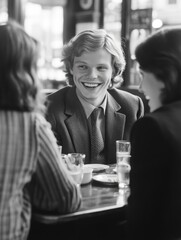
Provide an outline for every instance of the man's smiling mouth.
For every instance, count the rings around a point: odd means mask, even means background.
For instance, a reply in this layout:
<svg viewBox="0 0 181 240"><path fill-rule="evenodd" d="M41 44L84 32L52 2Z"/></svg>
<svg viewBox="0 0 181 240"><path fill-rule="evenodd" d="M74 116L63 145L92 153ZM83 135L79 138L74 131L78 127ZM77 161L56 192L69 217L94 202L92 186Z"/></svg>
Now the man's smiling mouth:
<svg viewBox="0 0 181 240"><path fill-rule="evenodd" d="M94 88L95 88L101 85L101 83L88 83L83 82L81 83L85 86L83 87Z"/></svg>

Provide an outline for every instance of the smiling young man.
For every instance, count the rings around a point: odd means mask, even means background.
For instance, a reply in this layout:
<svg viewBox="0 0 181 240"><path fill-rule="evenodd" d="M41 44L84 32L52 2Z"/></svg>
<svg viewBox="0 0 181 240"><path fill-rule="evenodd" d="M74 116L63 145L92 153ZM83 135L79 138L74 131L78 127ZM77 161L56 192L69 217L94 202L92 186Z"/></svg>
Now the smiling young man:
<svg viewBox="0 0 181 240"><path fill-rule="evenodd" d="M116 162L116 157L115 140L122 139L128 140L131 128L134 122L143 115L144 110L142 101L140 98L129 93L115 88L116 84L119 84L122 80L122 73L125 67L125 60L121 45L117 44L113 37L104 30L101 29L97 30L87 30L78 34L65 45L62 52L63 60L65 67L66 75L69 82L69 86L59 90L48 96L47 120L51 123L53 131L57 139L59 145L62 145L62 153L78 152L85 153L86 157L85 163L101 163L108 164ZM91 120L91 116L95 108L99 108L98 119L96 124L101 136L101 140L97 143L93 135L95 123ZM96 155L92 145L101 145L100 148L96 148Z"/></svg>

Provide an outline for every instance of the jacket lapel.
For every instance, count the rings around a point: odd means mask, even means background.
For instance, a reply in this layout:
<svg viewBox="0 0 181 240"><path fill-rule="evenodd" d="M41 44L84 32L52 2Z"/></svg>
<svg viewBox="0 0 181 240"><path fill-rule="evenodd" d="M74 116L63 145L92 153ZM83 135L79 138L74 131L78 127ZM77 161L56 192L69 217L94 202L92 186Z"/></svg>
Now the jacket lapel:
<svg viewBox="0 0 181 240"><path fill-rule="evenodd" d="M126 116L120 112L121 107L109 93L108 94L108 98L106 112L106 127L105 131L106 143L105 149L106 147L106 159L107 163L112 162L116 162L116 140L122 139L123 137L125 124Z"/></svg>
<svg viewBox="0 0 181 240"><path fill-rule="evenodd" d="M90 151L89 147L90 145L90 141L88 125L85 113L83 108L81 104L76 95L75 88L76 87L74 87L70 89L71 93L68 94L66 99L67 105L66 104L65 114L69 116L68 117L65 121L65 123L69 132L70 136L72 140L72 144L74 145L75 152L85 153L86 155L86 159L85 161L86 163L88 158L89 160Z"/></svg>

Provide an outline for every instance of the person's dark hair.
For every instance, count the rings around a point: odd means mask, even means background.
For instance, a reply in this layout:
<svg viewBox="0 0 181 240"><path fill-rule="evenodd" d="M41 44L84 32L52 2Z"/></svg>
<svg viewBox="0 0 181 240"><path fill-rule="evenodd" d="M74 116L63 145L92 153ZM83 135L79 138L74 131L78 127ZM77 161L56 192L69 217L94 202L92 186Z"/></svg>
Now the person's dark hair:
<svg viewBox="0 0 181 240"><path fill-rule="evenodd" d="M85 52L94 52L99 49L102 48L106 49L112 56L112 60L113 74L111 82L112 87L120 82L122 82L122 72L124 71L125 67L125 59L121 45L118 44L115 39L104 30L102 29L98 29L96 30L86 30L82 32L81 32L71 39L68 43L64 45L62 52L62 61L64 62L66 75L70 85L74 85L73 78L71 71L73 67L74 58L80 56Z"/></svg>
<svg viewBox="0 0 181 240"><path fill-rule="evenodd" d="M39 45L37 41L33 38L27 34L21 25L14 21L10 20L10 21L0 24L0 89L0 109L3 110L30 111L44 111L44 99L43 94L41 97L40 88L40 84L37 77L37 63L39 51Z"/></svg>
<svg viewBox="0 0 181 240"><path fill-rule="evenodd" d="M157 77L159 81L163 82L165 86L161 93L161 100L163 104L172 103L170 102L176 101L181 99L181 27L175 27L173 28L169 27L165 27L149 36L148 38L138 45L135 51L136 60L137 60L139 64L141 69L147 72L153 73Z"/></svg>

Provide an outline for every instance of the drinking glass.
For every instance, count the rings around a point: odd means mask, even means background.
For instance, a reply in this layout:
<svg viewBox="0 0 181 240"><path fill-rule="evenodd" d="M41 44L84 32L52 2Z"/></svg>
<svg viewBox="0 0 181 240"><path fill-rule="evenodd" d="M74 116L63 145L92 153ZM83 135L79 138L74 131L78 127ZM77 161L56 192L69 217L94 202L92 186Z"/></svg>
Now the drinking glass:
<svg viewBox="0 0 181 240"><path fill-rule="evenodd" d="M129 182L130 178L129 178L131 166L130 168L130 152L131 146L129 141L119 140L117 140L116 143L116 160L117 162L116 167L118 180L118 184L120 189L128 188L129 186Z"/></svg>
<svg viewBox="0 0 181 240"><path fill-rule="evenodd" d="M79 153L69 153L67 156L66 161L67 167L71 175L77 184L80 185L82 181L83 177L83 169L85 158L85 154Z"/></svg>
<svg viewBox="0 0 181 240"><path fill-rule="evenodd" d="M117 140L116 143L116 154L117 158L121 155L126 155L124 154L128 155L126 154L130 155L131 145L129 141L121 140Z"/></svg>

